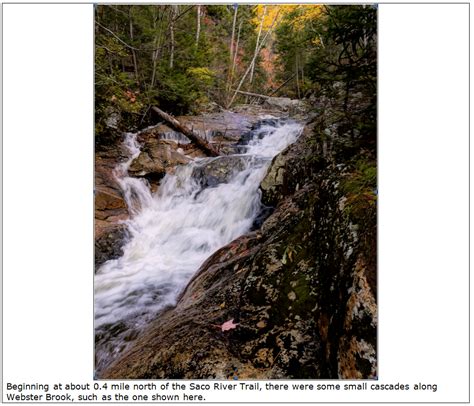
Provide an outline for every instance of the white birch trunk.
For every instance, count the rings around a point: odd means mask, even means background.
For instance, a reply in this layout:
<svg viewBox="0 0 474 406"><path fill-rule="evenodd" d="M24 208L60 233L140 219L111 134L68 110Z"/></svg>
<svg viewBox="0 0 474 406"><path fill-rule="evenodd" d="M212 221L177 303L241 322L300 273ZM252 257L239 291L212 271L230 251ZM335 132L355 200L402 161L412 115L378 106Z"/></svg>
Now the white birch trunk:
<svg viewBox="0 0 474 406"><path fill-rule="evenodd" d="M196 39L195 43L197 49L198 47L200 34L201 26L201 5L197 5L197 24L196 35Z"/></svg>
<svg viewBox="0 0 474 406"><path fill-rule="evenodd" d="M237 18L238 6L235 7L235 8L233 20L232 31L230 47L230 64L232 64L233 58L233 50L235 31L236 20Z"/></svg>
<svg viewBox="0 0 474 406"><path fill-rule="evenodd" d="M174 53L175 48L174 27L174 20L176 17L178 9L178 5L172 5L171 8L170 32L170 55L169 68L172 69L174 65Z"/></svg>
<svg viewBox="0 0 474 406"><path fill-rule="evenodd" d="M138 67L136 54L134 49L131 49L132 57L134 66L135 78L137 82L139 84L139 80ZM133 44L134 37L133 34L133 24L132 20L131 7L129 7L129 28L130 38Z"/></svg>

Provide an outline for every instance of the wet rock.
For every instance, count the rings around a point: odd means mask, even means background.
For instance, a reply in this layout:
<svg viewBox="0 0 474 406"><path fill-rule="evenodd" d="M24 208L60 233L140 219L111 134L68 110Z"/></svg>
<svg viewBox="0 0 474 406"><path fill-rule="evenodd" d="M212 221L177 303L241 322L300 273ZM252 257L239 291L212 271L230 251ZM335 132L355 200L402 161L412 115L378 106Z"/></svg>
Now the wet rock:
<svg viewBox="0 0 474 406"><path fill-rule="evenodd" d="M105 220L110 217L118 216L126 212L127 206L124 200L120 194L110 189L99 187L95 193L95 207L96 213L95 218L101 220Z"/></svg>
<svg viewBox="0 0 474 406"><path fill-rule="evenodd" d="M105 262L111 259L115 259L119 257L123 254L122 247L128 236L126 226L122 224L112 224L98 236L96 236L95 243L95 265L96 269Z"/></svg>
<svg viewBox="0 0 474 406"><path fill-rule="evenodd" d="M271 97L266 99L264 105L271 108L278 108L284 110L288 110L292 103L292 99L285 97Z"/></svg>
<svg viewBox="0 0 474 406"><path fill-rule="evenodd" d="M172 141L150 138L145 144L140 154L131 164L128 170L129 175L137 177L147 177L150 179L154 179L159 180L170 170L178 165L187 163L191 160L182 153L178 152L178 144Z"/></svg>
<svg viewBox="0 0 474 406"><path fill-rule="evenodd" d="M267 218L271 215L275 208L263 205L262 204L260 211L257 215L253 223L250 231L254 231L259 229L263 224Z"/></svg>
<svg viewBox="0 0 474 406"><path fill-rule="evenodd" d="M199 181L203 186L212 187L216 186L221 183L226 183L238 172L243 170L247 166L249 159L255 159L244 156L223 156L215 158L206 161L193 169L193 177Z"/></svg>
<svg viewBox="0 0 474 406"><path fill-rule="evenodd" d="M262 203L270 206L275 205L277 201L281 200L282 196L278 195L281 191L284 185L285 173L286 166L287 160L286 155L284 150L284 152L276 156L273 161L265 177L261 183L260 187L262 191Z"/></svg>
<svg viewBox="0 0 474 406"><path fill-rule="evenodd" d="M274 108L278 109L282 111L289 112L293 114L298 113L303 113L308 110L308 109L304 101L300 100L292 99L284 97L271 97L266 99L264 103L264 107L270 108Z"/></svg>
<svg viewBox="0 0 474 406"><path fill-rule="evenodd" d="M318 144L315 146L313 134L315 123L306 126L304 131L299 140L276 156L273 160L266 175L262 181L260 187L262 194L262 203L267 206L274 207L286 197L293 194L313 177L324 170L329 164L322 153L323 147Z"/></svg>
<svg viewBox="0 0 474 406"><path fill-rule="evenodd" d="M274 127L279 123L283 124L286 120L279 118L268 118L266 119L262 119L257 122L253 124L250 130L242 134L238 142L238 145L247 145L252 140L257 139L255 138L262 139L269 133L265 131L255 131L260 129L265 126L270 126Z"/></svg>
<svg viewBox="0 0 474 406"><path fill-rule="evenodd" d="M122 222L128 218L128 210L120 189L114 174L114 169L118 162L124 159L119 148L116 147L112 148L109 147L96 152L95 161L95 190L94 194L95 218L94 226L95 234L95 269L107 260L116 258L121 255L121 247L124 241L125 235L125 229Z"/></svg>
<svg viewBox="0 0 474 406"><path fill-rule="evenodd" d="M253 139L254 135L251 130L247 132L243 133L238 141L237 145L248 145L251 140ZM245 148L241 151L245 152L246 150L246 148Z"/></svg>
<svg viewBox="0 0 474 406"><path fill-rule="evenodd" d="M283 124L286 120L284 118L280 118L274 117L276 118L267 118L260 120L252 126L252 130L257 130L262 127L267 126L275 126L279 124Z"/></svg>

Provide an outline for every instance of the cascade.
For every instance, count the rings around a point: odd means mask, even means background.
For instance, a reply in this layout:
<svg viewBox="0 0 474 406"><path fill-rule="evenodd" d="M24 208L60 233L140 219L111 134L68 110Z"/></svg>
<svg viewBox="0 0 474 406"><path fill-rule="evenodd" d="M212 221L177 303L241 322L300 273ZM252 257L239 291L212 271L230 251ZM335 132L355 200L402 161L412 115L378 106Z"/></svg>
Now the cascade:
<svg viewBox="0 0 474 406"><path fill-rule="evenodd" d="M303 128L302 124L289 120L263 120L238 149L239 154L213 158L197 158L188 164L177 167L173 174L167 174L162 180L156 193L152 194L145 180L128 176L127 169L141 151L135 134L127 133L124 141L131 158L116 167L116 175L132 215L126 223L130 236L123 249L123 256L105 263L96 272L94 286L94 300L96 343L96 369L99 370L110 363L160 311L175 304L179 295L204 261L217 250L250 230L261 209L259 185L263 178L273 157L297 139ZM218 166L219 171L213 175L213 166Z"/></svg>

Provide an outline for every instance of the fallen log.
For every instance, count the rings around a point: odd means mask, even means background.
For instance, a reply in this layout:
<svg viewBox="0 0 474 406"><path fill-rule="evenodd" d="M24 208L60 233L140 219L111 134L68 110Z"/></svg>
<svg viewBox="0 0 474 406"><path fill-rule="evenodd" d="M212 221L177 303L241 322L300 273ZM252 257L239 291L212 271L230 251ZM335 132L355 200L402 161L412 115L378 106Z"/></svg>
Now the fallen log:
<svg viewBox="0 0 474 406"><path fill-rule="evenodd" d="M259 94L243 91L232 89L232 91L234 91L240 94L241 94L254 97L267 99L268 98L272 96L270 96Z"/></svg>
<svg viewBox="0 0 474 406"><path fill-rule="evenodd" d="M168 125L174 130L180 132L185 136L195 145L203 152L208 156L220 156L219 152L209 143L192 130L181 124L177 119L166 113L157 107L152 105L152 110L158 114L165 122Z"/></svg>
<svg viewBox="0 0 474 406"><path fill-rule="evenodd" d="M276 89L270 93L269 97L273 96L276 93L284 86L294 78L295 78L296 74L293 74L291 77L284 82Z"/></svg>

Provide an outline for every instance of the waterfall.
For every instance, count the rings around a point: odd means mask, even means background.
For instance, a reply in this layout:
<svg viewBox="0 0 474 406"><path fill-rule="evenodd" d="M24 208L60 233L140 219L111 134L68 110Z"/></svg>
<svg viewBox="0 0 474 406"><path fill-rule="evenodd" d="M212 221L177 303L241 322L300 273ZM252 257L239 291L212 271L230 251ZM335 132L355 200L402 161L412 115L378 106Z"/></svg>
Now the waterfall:
<svg viewBox="0 0 474 406"><path fill-rule="evenodd" d="M130 238L123 249L123 256L102 265L95 277L95 296L96 366L99 369L110 362L116 354L120 353L147 323L166 307L175 305L177 298L202 263L217 250L249 231L261 209L259 186L273 157L297 139L302 129L302 125L293 121L264 120L251 134L241 154L212 158L199 158L186 165L178 166L173 174L167 174L162 180L156 193L152 195L145 180L128 177L127 168L140 152L139 146L133 134L126 134L125 143L131 158L117 167L116 174L132 216L127 222Z"/></svg>

